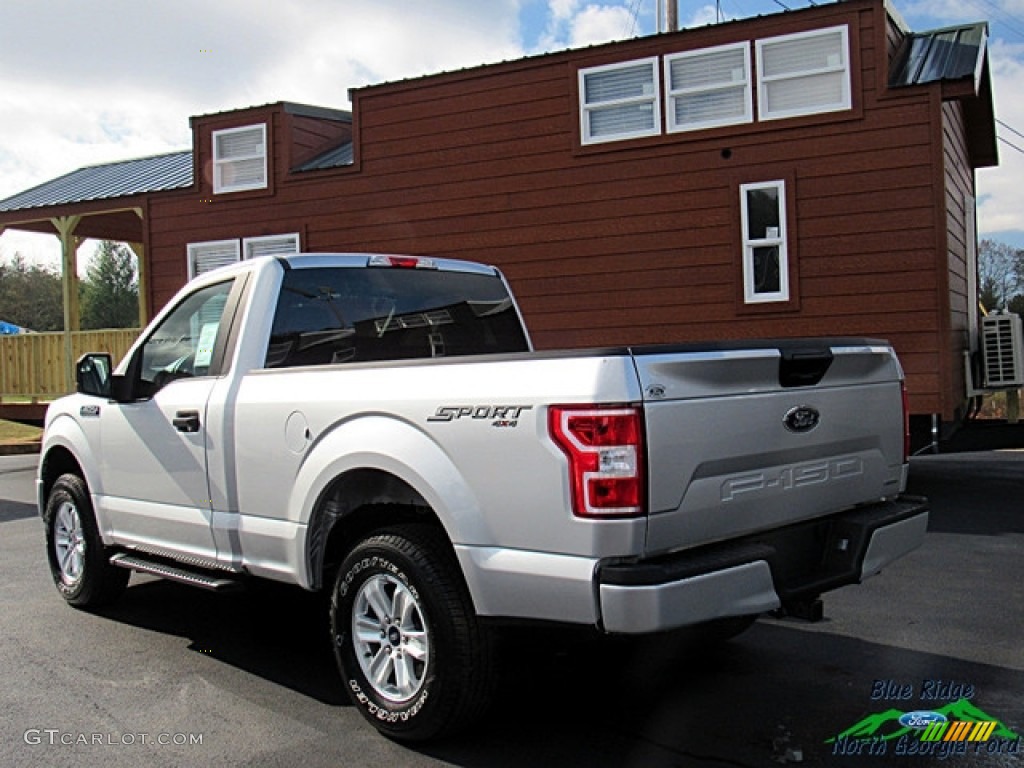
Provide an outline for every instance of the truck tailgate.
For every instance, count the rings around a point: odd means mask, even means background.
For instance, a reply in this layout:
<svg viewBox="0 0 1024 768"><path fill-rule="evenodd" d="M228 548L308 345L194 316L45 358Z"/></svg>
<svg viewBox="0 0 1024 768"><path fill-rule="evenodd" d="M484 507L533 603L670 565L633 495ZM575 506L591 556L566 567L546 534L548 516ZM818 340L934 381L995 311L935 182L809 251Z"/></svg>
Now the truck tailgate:
<svg viewBox="0 0 1024 768"><path fill-rule="evenodd" d="M901 369L890 347L881 341L816 339L671 349L659 348L633 350L645 402L649 476L649 519L646 555L654 555L757 532L833 513L858 504L898 495L905 484Z"/></svg>

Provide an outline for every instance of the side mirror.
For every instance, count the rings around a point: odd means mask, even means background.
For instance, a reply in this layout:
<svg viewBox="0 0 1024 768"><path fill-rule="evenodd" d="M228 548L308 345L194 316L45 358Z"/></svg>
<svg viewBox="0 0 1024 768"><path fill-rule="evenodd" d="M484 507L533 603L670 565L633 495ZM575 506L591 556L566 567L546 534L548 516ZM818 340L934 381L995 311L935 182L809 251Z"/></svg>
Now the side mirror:
<svg viewBox="0 0 1024 768"><path fill-rule="evenodd" d="M112 359L110 354L104 353L90 353L83 356L77 361L76 370L77 391L82 394L110 398L110 385L112 366Z"/></svg>

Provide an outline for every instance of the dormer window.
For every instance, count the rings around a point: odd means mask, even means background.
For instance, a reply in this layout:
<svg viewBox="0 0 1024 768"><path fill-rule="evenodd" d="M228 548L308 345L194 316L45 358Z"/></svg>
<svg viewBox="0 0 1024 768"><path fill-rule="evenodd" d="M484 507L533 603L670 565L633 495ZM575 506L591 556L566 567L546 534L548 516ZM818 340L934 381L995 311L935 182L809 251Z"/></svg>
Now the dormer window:
<svg viewBox="0 0 1024 768"><path fill-rule="evenodd" d="M255 125L216 131L212 133L214 167L213 174L213 187L216 194L264 188L268 186L267 171L266 124Z"/></svg>

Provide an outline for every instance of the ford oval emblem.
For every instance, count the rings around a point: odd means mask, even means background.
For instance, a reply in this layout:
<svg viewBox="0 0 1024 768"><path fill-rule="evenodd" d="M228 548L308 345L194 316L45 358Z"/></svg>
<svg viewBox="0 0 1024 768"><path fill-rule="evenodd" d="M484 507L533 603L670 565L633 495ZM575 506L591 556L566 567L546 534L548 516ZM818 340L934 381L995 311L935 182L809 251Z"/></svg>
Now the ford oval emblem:
<svg viewBox="0 0 1024 768"><path fill-rule="evenodd" d="M795 433L806 433L816 428L820 421L820 412L811 406L799 406L793 408L787 412L784 418L784 424L787 429Z"/></svg>
<svg viewBox="0 0 1024 768"><path fill-rule="evenodd" d="M922 729L935 722L947 722L947 717L939 712L931 711L913 711L903 714L899 719L900 724L906 727L917 729Z"/></svg>

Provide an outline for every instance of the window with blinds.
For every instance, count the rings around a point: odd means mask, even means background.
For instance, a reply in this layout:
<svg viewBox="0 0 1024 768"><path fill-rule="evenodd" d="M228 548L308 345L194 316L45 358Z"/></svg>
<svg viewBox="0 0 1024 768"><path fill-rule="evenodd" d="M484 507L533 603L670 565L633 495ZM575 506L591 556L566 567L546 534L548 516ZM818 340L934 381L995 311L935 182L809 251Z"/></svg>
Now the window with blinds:
<svg viewBox="0 0 1024 768"><path fill-rule="evenodd" d="M265 124L254 125L212 132L214 168L213 173L214 193L226 193L267 187L267 163L266 130Z"/></svg>
<svg viewBox="0 0 1024 768"><path fill-rule="evenodd" d="M658 80L658 58L645 59L579 70L579 79L582 143L589 144L655 135L660 134L660 86Z"/></svg>
<svg viewBox="0 0 1024 768"><path fill-rule="evenodd" d="M300 252L300 240L298 233L246 238L242 241L243 254L245 259L251 259L263 256L298 253Z"/></svg>
<svg viewBox="0 0 1024 768"><path fill-rule="evenodd" d="M758 115L760 120L771 120L825 112L851 109L851 79L849 57L848 29L845 25L815 31L756 40L758 75Z"/></svg>
<svg viewBox="0 0 1024 768"><path fill-rule="evenodd" d="M190 279L216 268L239 261L241 255L239 239L226 240L191 243L187 245L188 275Z"/></svg>
<svg viewBox="0 0 1024 768"><path fill-rule="evenodd" d="M665 58L665 74L667 98L667 131L677 132L752 122L752 93L750 71L750 48L747 42L736 44L674 54Z"/></svg>

